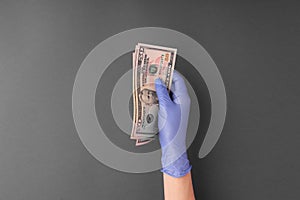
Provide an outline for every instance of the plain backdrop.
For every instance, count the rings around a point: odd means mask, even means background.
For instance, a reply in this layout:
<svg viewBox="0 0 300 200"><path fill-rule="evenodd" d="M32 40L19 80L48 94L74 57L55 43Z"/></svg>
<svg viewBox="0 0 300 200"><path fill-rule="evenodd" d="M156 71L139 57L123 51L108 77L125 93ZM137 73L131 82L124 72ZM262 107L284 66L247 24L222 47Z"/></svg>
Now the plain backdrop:
<svg viewBox="0 0 300 200"><path fill-rule="evenodd" d="M178 58L178 70L182 72L198 92L202 116L197 137L188 151L193 168L192 172L195 192L197 199L206 200L295 200L300 198L300 165L299 156L300 134L299 130L300 108L300 69L299 64L300 36L300 1L207 1L158 1L154 0L144 1L139 0L113 1L79 0L30 0L26 1L0 0L0 200L111 200L128 199L132 200L163 199L162 175L159 171L143 174L128 174L111 169L102 164L90 155L81 142L76 131L72 116L72 89L76 73L84 58L95 46L108 37L131 28L151 26L170 28L185 33L200 43L212 57L220 70L226 89L228 101L228 109L226 123L221 137L212 152L204 159L198 159L198 152L209 121L209 97L201 76L192 76L192 66L182 58ZM107 73L107 79L122 66L130 64L130 54L123 56L112 64ZM97 115L101 117L101 106L105 99L97 92ZM108 136L117 144L117 134Z"/></svg>

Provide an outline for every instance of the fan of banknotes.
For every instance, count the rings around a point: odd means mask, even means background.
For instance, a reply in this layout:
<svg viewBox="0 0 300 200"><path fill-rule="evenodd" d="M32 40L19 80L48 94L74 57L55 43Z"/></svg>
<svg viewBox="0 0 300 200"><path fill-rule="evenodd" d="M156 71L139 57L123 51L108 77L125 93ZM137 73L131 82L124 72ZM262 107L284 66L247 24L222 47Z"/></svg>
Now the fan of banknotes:
<svg viewBox="0 0 300 200"><path fill-rule="evenodd" d="M155 88L155 79L160 78L166 85L169 91L170 90L176 57L177 49L153 45L138 43L135 48L135 51L132 56L133 70L133 104L134 102L133 111L133 125L130 139L136 139L136 146L140 146L148 143L152 141L157 137L158 131L158 112L159 108L158 99Z"/></svg>

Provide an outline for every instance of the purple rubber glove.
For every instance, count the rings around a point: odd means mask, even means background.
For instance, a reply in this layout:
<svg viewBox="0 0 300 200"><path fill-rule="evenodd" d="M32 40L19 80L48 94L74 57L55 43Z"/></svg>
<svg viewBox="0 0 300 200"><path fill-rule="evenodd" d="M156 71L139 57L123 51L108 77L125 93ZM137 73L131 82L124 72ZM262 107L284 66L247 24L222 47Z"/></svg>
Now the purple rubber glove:
<svg viewBox="0 0 300 200"><path fill-rule="evenodd" d="M191 166L187 157L186 148L186 134L188 122L189 113L190 109L190 98L186 87L183 78L174 70L172 85L171 89L172 93L171 98L165 85L160 78L155 80L156 91L159 101L158 125L159 129L159 139L162 149L162 156L161 160L162 164L162 172L174 177L180 177L185 175L191 170Z"/></svg>

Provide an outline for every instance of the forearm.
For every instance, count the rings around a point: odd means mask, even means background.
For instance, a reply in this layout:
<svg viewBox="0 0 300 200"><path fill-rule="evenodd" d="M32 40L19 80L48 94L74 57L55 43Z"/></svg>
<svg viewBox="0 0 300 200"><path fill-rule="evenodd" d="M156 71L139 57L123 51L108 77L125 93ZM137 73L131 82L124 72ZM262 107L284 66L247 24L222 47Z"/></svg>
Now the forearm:
<svg viewBox="0 0 300 200"><path fill-rule="evenodd" d="M194 194L193 187L192 183L191 172L190 172L184 176L177 178L170 176L164 173L163 175L164 183L164 192L165 200L193 200L195 199Z"/></svg>

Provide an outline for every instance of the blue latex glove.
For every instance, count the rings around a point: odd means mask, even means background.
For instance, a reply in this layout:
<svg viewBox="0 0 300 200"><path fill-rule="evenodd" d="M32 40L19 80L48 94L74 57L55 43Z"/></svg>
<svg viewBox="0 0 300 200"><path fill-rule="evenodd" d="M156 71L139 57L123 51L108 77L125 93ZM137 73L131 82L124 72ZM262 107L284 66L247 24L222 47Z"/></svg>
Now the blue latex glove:
<svg viewBox="0 0 300 200"><path fill-rule="evenodd" d="M189 113L190 109L190 98L186 87L183 78L174 70L172 85L171 89L172 93L171 98L165 85L160 78L155 80L156 91L159 101L158 125L159 129L159 139L162 149L162 156L161 160L162 164L162 172L174 177L180 177L185 175L191 170L191 166L187 157L186 148L186 134L188 122Z"/></svg>

